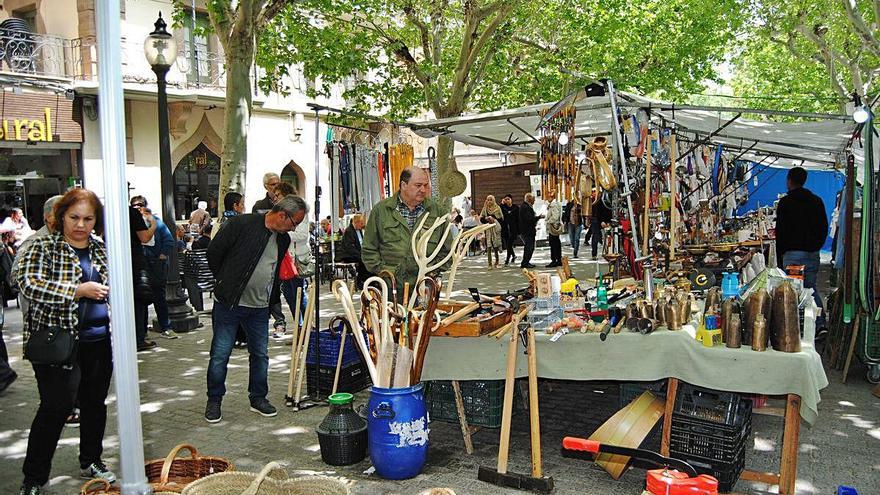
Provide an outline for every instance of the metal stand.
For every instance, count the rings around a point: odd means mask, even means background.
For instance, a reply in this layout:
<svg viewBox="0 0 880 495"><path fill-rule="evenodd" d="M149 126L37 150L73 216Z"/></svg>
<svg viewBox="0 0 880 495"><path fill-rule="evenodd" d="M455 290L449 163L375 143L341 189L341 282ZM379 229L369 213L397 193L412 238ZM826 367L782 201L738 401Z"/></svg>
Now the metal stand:
<svg viewBox="0 0 880 495"><path fill-rule="evenodd" d="M612 115L611 119L612 123L612 133L615 143L615 149L617 154L623 177L623 194L627 202L628 214L631 226L631 231L634 254L634 258L640 258L641 256L638 233L638 223L636 220L632 203L632 192L630 189L629 177L624 150L618 117L618 109L616 99L616 95L613 84L611 80L604 80L610 101ZM637 267L632 267L634 273Z"/></svg>

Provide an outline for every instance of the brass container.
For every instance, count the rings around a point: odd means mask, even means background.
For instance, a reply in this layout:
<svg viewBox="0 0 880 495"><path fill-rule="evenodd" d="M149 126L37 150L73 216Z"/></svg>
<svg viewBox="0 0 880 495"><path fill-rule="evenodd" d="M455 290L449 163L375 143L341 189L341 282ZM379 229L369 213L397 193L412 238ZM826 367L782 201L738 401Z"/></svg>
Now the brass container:
<svg viewBox="0 0 880 495"><path fill-rule="evenodd" d="M801 351L800 334L800 327L798 313L798 297L792 286L787 280L774 290L770 336L773 347L777 351L793 353Z"/></svg>
<svg viewBox="0 0 880 495"><path fill-rule="evenodd" d="M643 299L638 300L638 306L640 317L645 318L649 318L653 316L653 306L649 303Z"/></svg>
<svg viewBox="0 0 880 495"><path fill-rule="evenodd" d="M655 303L653 314L655 318L659 323L661 325L665 325L666 318L665 317L665 309L667 305L665 298L661 297Z"/></svg>
<svg viewBox="0 0 880 495"><path fill-rule="evenodd" d="M690 294L684 291L678 291L676 294L675 299L679 307L679 313L680 319L684 324L689 323L691 314L691 307Z"/></svg>
<svg viewBox="0 0 880 495"><path fill-rule="evenodd" d="M666 305L664 313L665 317L665 322L667 329L672 331L676 331L681 329L682 324L679 312L679 305L670 303Z"/></svg>
<svg viewBox="0 0 880 495"><path fill-rule="evenodd" d="M705 310L710 312L710 308L720 306L721 302L721 292L719 287L711 287L707 293L705 305Z"/></svg>
<svg viewBox="0 0 880 495"><path fill-rule="evenodd" d="M641 315L638 304L635 302L630 302L625 309L625 316L626 320L631 320L631 319L640 317Z"/></svg>
<svg viewBox="0 0 880 495"><path fill-rule="evenodd" d="M766 321L763 314L758 313L755 318L752 326L751 345L753 351L766 351L768 338Z"/></svg>
<svg viewBox="0 0 880 495"><path fill-rule="evenodd" d="M743 307L741 323L743 328L743 342L751 342L754 324L757 315L760 314L764 317L765 321L769 321L771 314L771 301L768 292L764 289L758 289L749 296Z"/></svg>
<svg viewBox="0 0 880 495"><path fill-rule="evenodd" d="M638 331L642 334L648 334L653 332L659 326L657 320L647 319L640 319L637 323Z"/></svg>
<svg viewBox="0 0 880 495"><path fill-rule="evenodd" d="M723 338L725 345L729 348L737 348L741 347L741 326L740 315L737 313L732 313L724 323Z"/></svg>

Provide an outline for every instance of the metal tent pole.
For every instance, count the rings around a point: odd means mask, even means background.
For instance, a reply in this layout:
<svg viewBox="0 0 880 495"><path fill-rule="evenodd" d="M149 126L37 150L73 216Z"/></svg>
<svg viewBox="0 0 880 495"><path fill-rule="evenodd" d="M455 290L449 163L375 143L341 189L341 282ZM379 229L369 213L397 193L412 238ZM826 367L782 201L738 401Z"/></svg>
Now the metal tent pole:
<svg viewBox="0 0 880 495"><path fill-rule="evenodd" d="M99 111L106 212L105 226L109 263L110 283L113 293L113 326L118 329L134 329L133 285L129 244L130 232L127 182L125 175L126 151L124 129L124 112L121 67L120 0L97 1L96 10L98 49L99 85L101 92ZM119 441L120 445L121 491L122 495L144 495L153 493L144 473L144 458L135 336L133 332L117 331L112 337Z"/></svg>
<svg viewBox="0 0 880 495"><path fill-rule="evenodd" d="M634 249L635 259L641 258L641 246L639 245L638 228L638 224L635 218L632 202L632 193L629 182L628 171L618 117L616 95L612 81L610 79L605 81L608 95L610 99L613 136L616 146L616 150L623 175L623 193L626 199L631 228L633 251ZM635 273L636 267L631 267Z"/></svg>

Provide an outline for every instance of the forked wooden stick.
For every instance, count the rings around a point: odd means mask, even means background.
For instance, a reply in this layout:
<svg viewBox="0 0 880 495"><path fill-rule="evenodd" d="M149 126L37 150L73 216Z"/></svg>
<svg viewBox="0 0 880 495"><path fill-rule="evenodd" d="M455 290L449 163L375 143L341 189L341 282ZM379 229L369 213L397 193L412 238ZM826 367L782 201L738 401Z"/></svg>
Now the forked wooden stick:
<svg viewBox="0 0 880 495"><path fill-rule="evenodd" d="M452 258L452 262L446 287L445 298L450 298L453 289L453 285L456 277L458 267L467 254L472 243L475 239L477 235L487 230L494 224L484 224L467 231L458 236L452 250L453 254Z"/></svg>

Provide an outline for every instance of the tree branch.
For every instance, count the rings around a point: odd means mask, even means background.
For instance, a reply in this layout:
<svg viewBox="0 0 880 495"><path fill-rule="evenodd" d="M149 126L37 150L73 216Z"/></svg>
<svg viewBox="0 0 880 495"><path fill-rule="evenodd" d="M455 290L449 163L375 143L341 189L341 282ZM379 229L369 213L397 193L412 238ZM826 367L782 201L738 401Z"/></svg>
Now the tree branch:
<svg viewBox="0 0 880 495"><path fill-rule="evenodd" d="M257 29L260 30L268 24L288 3L293 3L286 0L269 0L267 4L262 9L257 18Z"/></svg>
<svg viewBox="0 0 880 495"><path fill-rule="evenodd" d="M858 37L862 40L862 44L870 51L880 57L880 41L873 34L871 30L867 25L861 13L855 0L840 0L846 11L847 17ZM877 0L875 0L874 4L875 12L875 16L878 8ZM880 18L874 20L880 22Z"/></svg>
<svg viewBox="0 0 880 495"><path fill-rule="evenodd" d="M224 50L228 50L228 44L231 33L232 23L234 14L231 9L230 4L231 3L217 1L208 3L208 9L209 18Z"/></svg>
<svg viewBox="0 0 880 495"><path fill-rule="evenodd" d="M425 59L433 61L432 48L429 39L428 26L417 17L411 1L408 1L406 5L403 8L404 13L409 21L418 29L420 37L421 44Z"/></svg>
<svg viewBox="0 0 880 495"><path fill-rule="evenodd" d="M552 44L546 45L536 41L526 38L522 36L514 36L510 38L514 41L524 45L530 47L555 55L559 53L558 47Z"/></svg>
<svg viewBox="0 0 880 495"><path fill-rule="evenodd" d="M464 84L467 77L476 60L483 48L487 43L495 34L498 28L508 17L511 14L518 2L514 1L509 1L505 3L499 1L494 4L501 4L495 16L489 23L477 39L467 55L466 61L462 71L457 74L453 82L453 89Z"/></svg>

